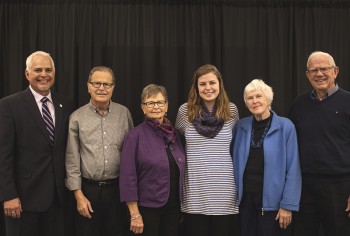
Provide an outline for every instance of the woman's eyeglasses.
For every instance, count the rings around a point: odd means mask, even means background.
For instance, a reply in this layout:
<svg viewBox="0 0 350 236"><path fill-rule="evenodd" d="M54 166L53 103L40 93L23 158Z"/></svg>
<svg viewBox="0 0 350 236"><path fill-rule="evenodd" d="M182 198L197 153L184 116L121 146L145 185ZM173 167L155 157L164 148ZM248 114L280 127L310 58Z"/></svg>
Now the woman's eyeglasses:
<svg viewBox="0 0 350 236"><path fill-rule="evenodd" d="M152 108L156 105L158 105L158 107L162 107L168 102L164 101L160 100L162 101L151 102L147 102L141 103L147 106L148 108Z"/></svg>

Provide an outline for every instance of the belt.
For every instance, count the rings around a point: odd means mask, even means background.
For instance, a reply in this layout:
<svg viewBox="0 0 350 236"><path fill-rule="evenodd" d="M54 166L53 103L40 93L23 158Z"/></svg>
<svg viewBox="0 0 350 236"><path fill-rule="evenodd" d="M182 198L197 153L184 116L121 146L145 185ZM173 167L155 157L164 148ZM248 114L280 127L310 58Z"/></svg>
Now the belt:
<svg viewBox="0 0 350 236"><path fill-rule="evenodd" d="M118 183L117 182L118 178L114 179L103 180L99 181L85 178L83 176L82 180L83 182L93 185L97 185L101 187L104 187Z"/></svg>

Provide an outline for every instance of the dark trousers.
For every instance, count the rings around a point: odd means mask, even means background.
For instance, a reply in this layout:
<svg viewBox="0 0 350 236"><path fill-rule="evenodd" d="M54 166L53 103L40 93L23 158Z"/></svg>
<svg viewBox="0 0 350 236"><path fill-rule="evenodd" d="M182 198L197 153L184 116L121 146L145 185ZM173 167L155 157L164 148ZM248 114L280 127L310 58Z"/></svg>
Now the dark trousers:
<svg viewBox="0 0 350 236"><path fill-rule="evenodd" d="M262 196L260 193L256 194L248 193L244 193L242 199L240 206L240 227L242 236L292 236L292 228L293 224L290 225L285 229L280 228L279 221L275 221L278 211L266 211L262 212Z"/></svg>
<svg viewBox="0 0 350 236"><path fill-rule="evenodd" d="M66 204L64 208L64 218L65 232L64 236L76 236L75 220L75 216L77 209L76 204L76 200L73 192L69 191Z"/></svg>
<svg viewBox="0 0 350 236"><path fill-rule="evenodd" d="M159 208L151 208L143 207L139 206L139 210L144 224L144 230L142 234L138 234L136 235L149 236L178 236L179 228L179 223L181 215L179 207L166 207L166 206Z"/></svg>
<svg viewBox="0 0 350 236"><path fill-rule="evenodd" d="M303 185L299 213L296 214L295 219L295 223L294 236L319 236L320 225L326 236L346 236L350 235L350 219L345 211L347 204L347 200L350 194L350 181L338 182L313 182L303 179Z"/></svg>
<svg viewBox="0 0 350 236"><path fill-rule="evenodd" d="M23 211L20 218L16 219L6 216L5 215L6 231L6 235L9 236L60 236L64 235L64 209L59 205L57 200L55 199L50 207L47 211L43 212L31 212Z"/></svg>
<svg viewBox="0 0 350 236"><path fill-rule="evenodd" d="M185 234L187 236L239 236L239 230L238 215L213 215L191 214L183 213L184 218Z"/></svg>
<svg viewBox="0 0 350 236"><path fill-rule="evenodd" d="M5 236L5 227L4 212L3 205L4 204L0 203L0 209L1 207L0 212L0 236Z"/></svg>
<svg viewBox="0 0 350 236"><path fill-rule="evenodd" d="M92 217L91 219L81 216L76 210L76 220L77 236L118 236L122 235L122 216L120 199L119 194L119 183L118 179L115 183L106 185L99 185L95 183L89 183L85 181L82 182L82 191L86 198L90 201L92 208L93 212L91 213Z"/></svg>

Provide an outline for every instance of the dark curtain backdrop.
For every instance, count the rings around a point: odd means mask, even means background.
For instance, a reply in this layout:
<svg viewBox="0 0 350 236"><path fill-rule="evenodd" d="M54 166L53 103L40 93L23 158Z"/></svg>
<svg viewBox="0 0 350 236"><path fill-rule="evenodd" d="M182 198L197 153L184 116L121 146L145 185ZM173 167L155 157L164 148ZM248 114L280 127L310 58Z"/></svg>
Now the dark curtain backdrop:
<svg viewBox="0 0 350 236"><path fill-rule="evenodd" d="M350 86L348 62L350 58L350 2L342 0L255 0L197 0L131 1L111 0L7 0L0 0L0 98L25 89L28 85L24 75L26 57L35 50L43 50L52 54L56 65L56 84L52 90L71 96L78 108L89 101L86 84L89 71L93 66L104 65L111 67L115 71L117 83L112 100L128 107L133 114L135 125L143 121L143 115L140 109L140 94L143 87L151 83L163 85L168 89L170 106L169 117L174 122L179 105L186 101L193 73L200 66L207 63L215 64L223 75L225 87L232 101L237 104L241 117L249 115L242 98L244 86L253 79L260 77L273 87L275 94L273 109L281 115L287 115L290 106L297 95L307 91L311 88L305 76L305 66L308 55L314 50L323 50L333 55L341 71L337 80L340 86L348 90Z"/></svg>
<svg viewBox="0 0 350 236"><path fill-rule="evenodd" d="M168 89L170 106L169 117L174 122L179 105L186 101L193 73L198 67L206 63L211 63L217 66L223 75L225 86L232 101L237 104L242 117L248 115L242 96L245 85L255 78L261 77L274 88L275 96L272 108L282 115L286 115L293 100L300 94L311 89L305 75L305 66L308 55L315 50L323 50L332 54L340 68L340 74L337 80L340 86L350 90L349 69L347 63L350 58L350 6L349 1L331 0L316 1L296 0L262 0L258 1L244 0L161 1L81 0L52 0L30 1L11 0L0 3L0 98L25 89L28 85L24 75L26 57L35 50L43 50L52 54L56 64L56 82L54 90L72 97L77 107L87 103L89 99L86 84L89 71L93 66L104 65L111 67L116 72L117 84L112 100L125 105L131 110L136 125L144 119L140 107L140 94L143 87L151 83L164 85Z"/></svg>

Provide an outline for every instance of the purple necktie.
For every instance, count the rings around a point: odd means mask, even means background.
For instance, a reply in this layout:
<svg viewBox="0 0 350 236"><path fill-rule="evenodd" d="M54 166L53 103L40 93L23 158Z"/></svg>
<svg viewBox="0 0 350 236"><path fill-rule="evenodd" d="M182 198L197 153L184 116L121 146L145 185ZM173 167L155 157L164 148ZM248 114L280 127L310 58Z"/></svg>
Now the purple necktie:
<svg viewBox="0 0 350 236"><path fill-rule="evenodd" d="M48 129L49 135L51 140L54 141L54 125L52 117L49 109L47 105L48 98L47 97L43 97L41 100L42 104L42 115L46 125L47 131Z"/></svg>

